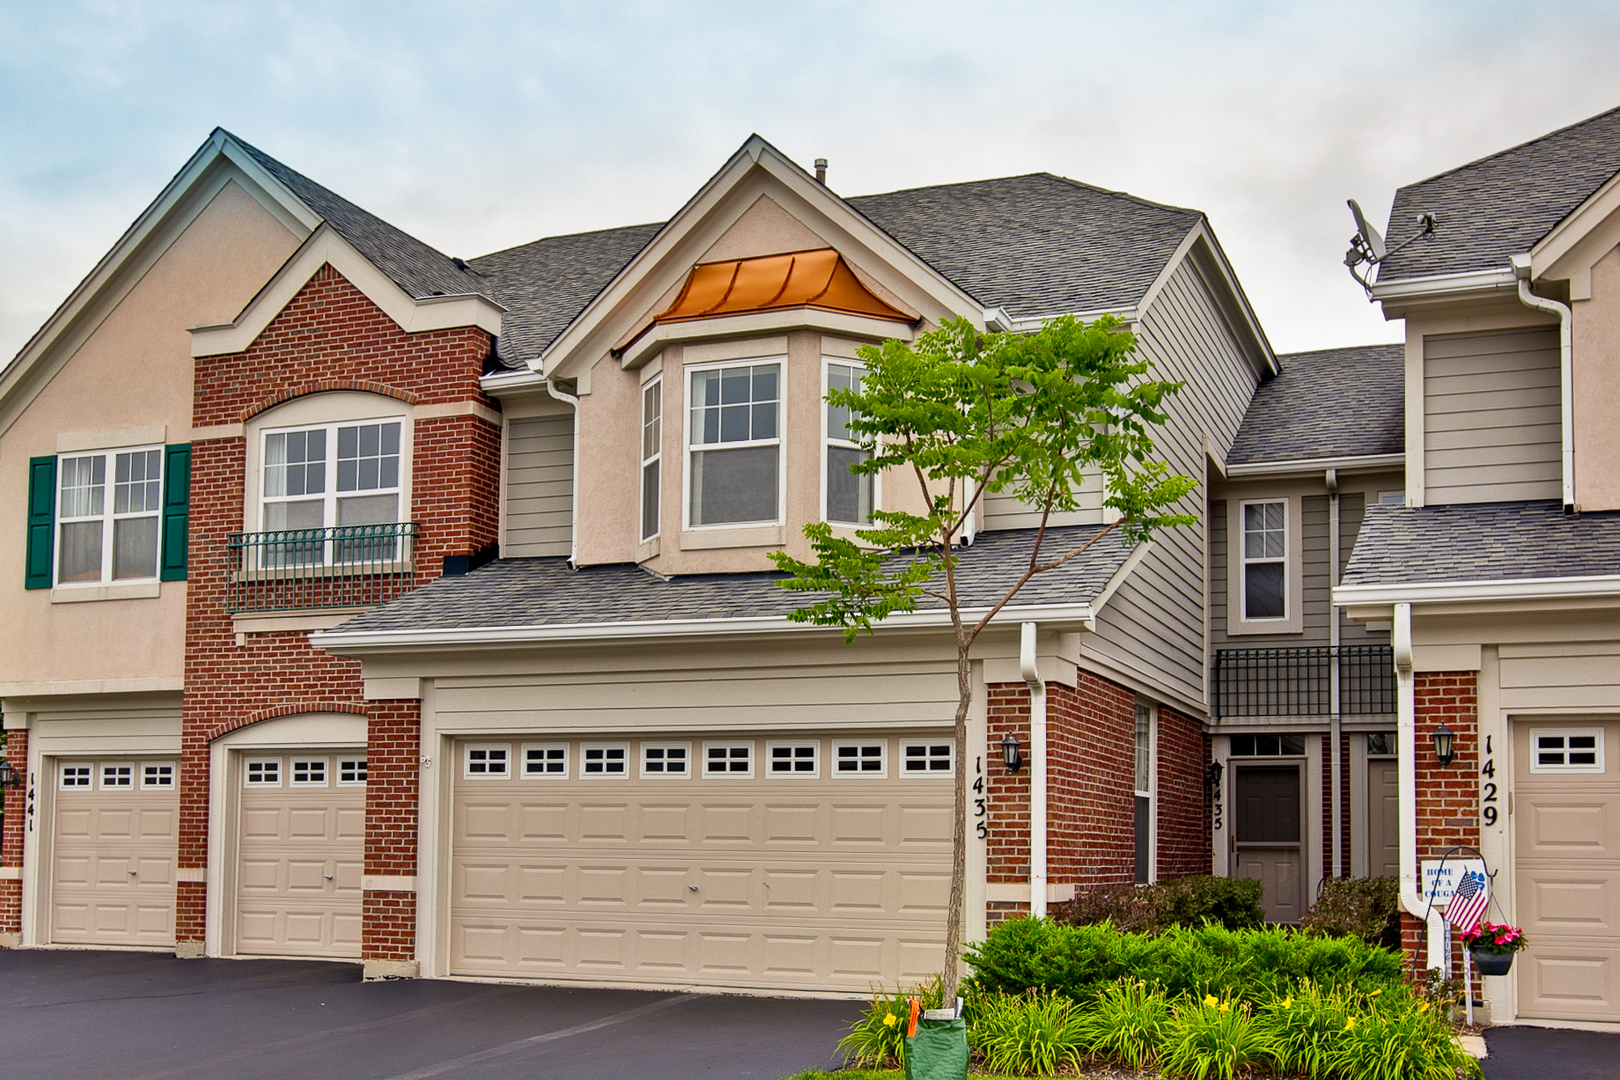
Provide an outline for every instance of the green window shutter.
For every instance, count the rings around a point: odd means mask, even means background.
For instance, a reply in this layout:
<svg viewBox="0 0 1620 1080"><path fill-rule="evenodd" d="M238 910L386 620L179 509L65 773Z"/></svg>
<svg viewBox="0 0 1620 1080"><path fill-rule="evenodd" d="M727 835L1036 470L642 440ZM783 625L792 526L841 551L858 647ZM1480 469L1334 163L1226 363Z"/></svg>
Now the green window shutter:
<svg viewBox="0 0 1620 1080"><path fill-rule="evenodd" d="M54 511L56 489L57 457L52 456L30 458L29 471L26 553L25 564L25 587L29 589L50 588L53 582Z"/></svg>
<svg viewBox="0 0 1620 1080"><path fill-rule="evenodd" d="M187 558L189 511L190 462L191 447L188 443L165 446L160 581L185 580L187 576Z"/></svg>

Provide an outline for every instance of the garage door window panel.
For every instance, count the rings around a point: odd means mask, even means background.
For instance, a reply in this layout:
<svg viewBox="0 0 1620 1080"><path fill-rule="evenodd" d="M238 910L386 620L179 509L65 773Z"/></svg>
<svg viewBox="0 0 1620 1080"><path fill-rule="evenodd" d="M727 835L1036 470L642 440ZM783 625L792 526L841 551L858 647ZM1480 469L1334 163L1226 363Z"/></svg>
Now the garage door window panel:
<svg viewBox="0 0 1620 1080"><path fill-rule="evenodd" d="M557 780L566 780L569 776L569 759L568 746L564 744L527 744L522 747L522 775L526 778Z"/></svg>
<svg viewBox="0 0 1620 1080"><path fill-rule="evenodd" d="M134 788L134 766L130 764L120 764L104 763L100 770L100 787L105 790L129 790Z"/></svg>
<svg viewBox="0 0 1620 1080"><path fill-rule="evenodd" d="M170 763L142 763L141 786L143 790L165 790L174 788L174 766Z"/></svg>
<svg viewBox="0 0 1620 1080"><path fill-rule="evenodd" d="M819 741L773 741L767 743L768 765L769 774L773 777L789 777L812 780L819 779Z"/></svg>
<svg viewBox="0 0 1620 1080"><path fill-rule="evenodd" d="M328 759L323 758L294 758L291 763L291 787L328 787Z"/></svg>
<svg viewBox="0 0 1620 1080"><path fill-rule="evenodd" d="M472 744L465 748L464 776L469 779L506 780L510 774L510 759L511 749L509 744Z"/></svg>
<svg viewBox="0 0 1620 1080"><path fill-rule="evenodd" d="M280 787L282 779L281 758L271 759L250 759L245 764L245 784L249 787Z"/></svg>
<svg viewBox="0 0 1620 1080"><path fill-rule="evenodd" d="M1532 729L1530 733L1531 745L1531 773L1571 773L1600 774L1605 771L1603 736L1603 728L1577 729Z"/></svg>
<svg viewBox="0 0 1620 1080"><path fill-rule="evenodd" d="M641 750L641 778L646 779L684 779L690 776L691 743L643 743Z"/></svg>
<svg viewBox="0 0 1620 1080"><path fill-rule="evenodd" d="M754 774L754 744L750 742L709 742L704 744L704 777L710 778L752 779Z"/></svg>
<svg viewBox="0 0 1620 1080"><path fill-rule="evenodd" d="M833 775L839 777L856 777L866 779L882 779L887 777L887 753L888 745L886 741L834 742L833 751Z"/></svg>
<svg viewBox="0 0 1620 1080"><path fill-rule="evenodd" d="M93 766L88 763L65 763L61 766L59 787L63 790L88 789L92 787L92 778Z"/></svg>
<svg viewBox="0 0 1620 1080"><path fill-rule="evenodd" d="M954 741L942 739L925 741L906 741L901 744L901 776L952 776L954 771Z"/></svg>
<svg viewBox="0 0 1620 1080"><path fill-rule="evenodd" d="M587 779L609 778L614 779L625 779L628 775L629 748L627 744L586 744L581 746L581 777Z"/></svg>
<svg viewBox="0 0 1620 1080"><path fill-rule="evenodd" d="M363 757L339 758L337 772L337 785L341 787L356 786L364 786L367 778L367 760Z"/></svg>

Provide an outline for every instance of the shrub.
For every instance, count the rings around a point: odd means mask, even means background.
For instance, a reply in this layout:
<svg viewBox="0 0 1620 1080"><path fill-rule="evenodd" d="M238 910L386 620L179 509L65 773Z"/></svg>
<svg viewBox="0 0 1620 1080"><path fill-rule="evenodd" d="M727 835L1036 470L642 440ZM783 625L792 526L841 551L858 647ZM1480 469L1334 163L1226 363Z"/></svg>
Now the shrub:
<svg viewBox="0 0 1620 1080"><path fill-rule="evenodd" d="M1164 993L1140 981L1123 979L1105 985L1082 1014L1077 1027L1079 1037L1092 1054L1123 1061L1135 1068L1142 1068L1157 1055L1170 1015L1169 1005Z"/></svg>
<svg viewBox="0 0 1620 1080"><path fill-rule="evenodd" d="M1459 1068L1471 1076L1482 1076L1478 1062L1453 1039L1450 1024L1432 1007L1399 991L1350 1015L1329 1057L1329 1069L1345 1080L1455 1080Z"/></svg>
<svg viewBox="0 0 1620 1080"><path fill-rule="evenodd" d="M1256 1014L1256 1022L1270 1039L1272 1057L1281 1071L1300 1073L1313 1078L1327 1076L1333 1051L1355 1006L1349 995L1341 989L1325 988L1306 979L1291 993L1267 1002Z"/></svg>
<svg viewBox="0 0 1620 1080"><path fill-rule="evenodd" d="M966 949L978 989L1017 994L1036 988L1062 994L1078 1002L1086 1002L1110 982L1127 976L1151 983L1170 995L1233 997L1254 1003L1287 994L1302 981L1367 990L1398 985L1402 973L1399 955L1351 938L1314 938L1289 929L1228 930L1211 924L1197 929L1175 928L1158 935L1124 933L1108 925L1064 926L1045 920L1015 919L998 926L985 941Z"/></svg>
<svg viewBox="0 0 1620 1080"><path fill-rule="evenodd" d="M1210 994L1201 999L1182 999L1164 1030L1159 1057L1166 1075L1191 1077L1195 1080L1231 1080L1250 1065L1273 1058L1272 1039L1266 1027L1253 1021L1246 1003L1218 999Z"/></svg>
<svg viewBox="0 0 1620 1080"><path fill-rule="evenodd" d="M1301 919L1302 928L1317 935L1356 937L1368 943L1396 950L1400 949L1399 881L1392 877L1358 879L1350 878L1330 879L1326 881L1316 902Z"/></svg>
<svg viewBox="0 0 1620 1080"><path fill-rule="evenodd" d="M992 1070L1020 1075L1051 1076L1062 1066L1076 1066L1086 1053L1079 1007L1064 996L1035 992L1020 996L995 995L986 997L979 1002L970 1032L970 1040L984 1055L985 1064Z"/></svg>
<svg viewBox="0 0 1620 1080"><path fill-rule="evenodd" d="M1068 925L1110 924L1121 930L1155 934L1176 926L1197 927L1211 921L1228 929L1258 928L1264 924L1263 911L1260 905L1262 886L1256 880L1189 875L1142 887L1128 884L1080 887L1074 900L1053 906L1053 920Z"/></svg>
<svg viewBox="0 0 1620 1080"><path fill-rule="evenodd" d="M845 1065L866 1068L883 1066L891 1062L902 1063L904 1059L904 1037L909 1021L909 998L918 997L923 1009L940 1007L942 992L941 983L937 978L929 983L908 989L897 988L891 995L875 987L873 997L865 1013L851 1024L851 1029L839 1042L836 1049L844 1055Z"/></svg>

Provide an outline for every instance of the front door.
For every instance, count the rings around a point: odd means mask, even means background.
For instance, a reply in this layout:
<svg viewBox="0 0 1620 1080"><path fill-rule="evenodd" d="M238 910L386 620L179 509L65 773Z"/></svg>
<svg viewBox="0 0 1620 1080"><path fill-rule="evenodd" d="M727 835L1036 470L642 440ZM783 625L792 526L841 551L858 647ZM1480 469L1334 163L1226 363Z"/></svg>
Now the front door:
<svg viewBox="0 0 1620 1080"><path fill-rule="evenodd" d="M1262 905L1269 923L1298 923L1304 907L1303 856L1301 836L1301 770L1298 764L1279 765L1250 765L1237 767L1234 784L1235 805L1234 858L1236 876L1259 880L1263 887Z"/></svg>
<svg viewBox="0 0 1620 1080"><path fill-rule="evenodd" d="M1368 876L1373 877L1400 877L1400 868L1398 808L1399 809L1397 760L1392 758L1369 758L1368 763Z"/></svg>

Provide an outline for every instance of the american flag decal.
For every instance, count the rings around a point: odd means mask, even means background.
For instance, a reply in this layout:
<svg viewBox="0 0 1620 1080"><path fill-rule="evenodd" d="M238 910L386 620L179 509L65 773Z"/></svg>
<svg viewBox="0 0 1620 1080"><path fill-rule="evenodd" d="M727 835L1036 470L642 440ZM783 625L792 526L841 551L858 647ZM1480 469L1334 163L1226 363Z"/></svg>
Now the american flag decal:
<svg viewBox="0 0 1620 1080"><path fill-rule="evenodd" d="M1464 873L1445 911L1445 918L1456 930L1466 934L1476 928L1488 905L1488 894L1484 877L1476 871L1471 870Z"/></svg>

